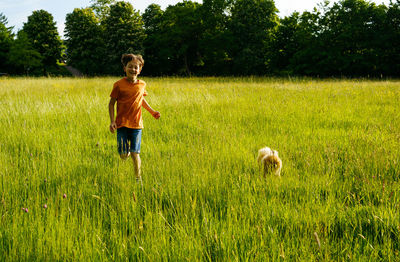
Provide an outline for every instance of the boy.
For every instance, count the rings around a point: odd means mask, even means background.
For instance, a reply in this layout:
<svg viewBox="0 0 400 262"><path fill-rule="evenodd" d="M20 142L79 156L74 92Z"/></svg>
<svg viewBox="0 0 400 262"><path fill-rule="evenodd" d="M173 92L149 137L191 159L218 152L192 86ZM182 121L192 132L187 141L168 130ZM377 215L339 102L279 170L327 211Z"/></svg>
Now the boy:
<svg viewBox="0 0 400 262"><path fill-rule="evenodd" d="M123 54L121 60L126 77L114 83L112 91L110 95L111 98L109 104L110 130L113 134L117 130L118 151L121 158L125 160L131 155L133 161L136 180L141 182L141 176L140 172L141 164L140 155L141 137L143 125L142 112L142 106L151 113L154 118L159 119L160 117L160 113L152 109L144 98L148 94L145 90L146 83L143 81L136 78L139 75L144 64L144 61L141 55L127 54ZM114 121L114 106L117 102L117 115Z"/></svg>

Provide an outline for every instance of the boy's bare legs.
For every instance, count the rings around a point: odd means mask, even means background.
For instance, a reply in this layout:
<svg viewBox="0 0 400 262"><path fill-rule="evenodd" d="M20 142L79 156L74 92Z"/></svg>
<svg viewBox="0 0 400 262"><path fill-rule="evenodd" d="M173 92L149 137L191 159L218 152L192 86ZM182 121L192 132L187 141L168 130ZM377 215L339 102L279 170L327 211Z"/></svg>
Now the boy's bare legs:
<svg viewBox="0 0 400 262"><path fill-rule="evenodd" d="M134 166L135 173L135 177L138 179L140 179L141 175L140 173L141 165L141 161L140 157L138 153L133 153L131 154Z"/></svg>

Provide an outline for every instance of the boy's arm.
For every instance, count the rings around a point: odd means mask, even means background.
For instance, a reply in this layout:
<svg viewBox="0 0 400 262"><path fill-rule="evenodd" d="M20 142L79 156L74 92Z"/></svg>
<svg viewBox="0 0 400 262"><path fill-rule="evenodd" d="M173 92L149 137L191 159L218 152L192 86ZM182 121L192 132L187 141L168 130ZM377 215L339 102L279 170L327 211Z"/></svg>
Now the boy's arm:
<svg viewBox="0 0 400 262"><path fill-rule="evenodd" d="M116 100L115 98L111 98L109 102L109 112L110 120L110 124L109 129L110 127L110 132L114 133L114 132L117 128L117 124L116 126L114 115L115 115L115 111L114 111Z"/></svg>
<svg viewBox="0 0 400 262"><path fill-rule="evenodd" d="M150 107L150 106L146 100L147 99L143 99L142 105L154 118L159 119L161 115L160 114L158 111L156 111Z"/></svg>

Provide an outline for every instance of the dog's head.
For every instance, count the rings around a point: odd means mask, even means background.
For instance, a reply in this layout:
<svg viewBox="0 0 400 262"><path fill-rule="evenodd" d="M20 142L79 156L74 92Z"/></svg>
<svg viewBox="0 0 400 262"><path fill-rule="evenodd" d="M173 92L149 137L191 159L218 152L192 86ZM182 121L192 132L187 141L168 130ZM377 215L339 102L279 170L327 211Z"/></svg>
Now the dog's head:
<svg viewBox="0 0 400 262"><path fill-rule="evenodd" d="M264 169L265 173L273 172L277 174L277 176L282 165L282 161L280 159L277 155L271 155L269 156L268 156L263 159L264 165Z"/></svg>

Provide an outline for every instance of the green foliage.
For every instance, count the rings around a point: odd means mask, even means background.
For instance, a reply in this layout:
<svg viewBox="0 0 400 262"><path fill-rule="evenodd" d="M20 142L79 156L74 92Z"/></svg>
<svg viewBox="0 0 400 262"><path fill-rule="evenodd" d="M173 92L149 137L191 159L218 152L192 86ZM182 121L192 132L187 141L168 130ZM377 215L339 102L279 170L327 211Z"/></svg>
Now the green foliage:
<svg viewBox="0 0 400 262"><path fill-rule="evenodd" d="M8 69L9 63L7 62L8 58L8 54L10 50L14 36L12 32L12 27L7 27L8 20L7 19L1 12L0 15L0 72L4 73L5 72L9 72L9 67Z"/></svg>
<svg viewBox="0 0 400 262"><path fill-rule="evenodd" d="M236 0L232 8L232 12L231 21L229 26L233 37L233 41L230 47L233 60L233 73L241 75L264 75L267 73L266 68L267 59L266 54L267 48L272 40L272 36L278 24L277 10L273 1L271 0Z"/></svg>
<svg viewBox="0 0 400 262"><path fill-rule="evenodd" d="M150 4L146 9L142 16L143 20L146 37L144 41L146 65L143 70L142 74L162 75L166 69L166 64L168 61L167 59L160 50L161 43L162 25L163 14L164 12L159 5L155 4Z"/></svg>
<svg viewBox="0 0 400 262"><path fill-rule="evenodd" d="M292 73L288 67L289 67L292 58L296 53L300 51L299 39L297 37L300 25L300 13L294 12L293 14L280 20L279 25L274 35L273 40L270 46L269 55L269 62L268 66L271 71L276 74L290 74Z"/></svg>
<svg viewBox="0 0 400 262"><path fill-rule="evenodd" d="M92 8L96 15L100 21L104 20L108 15L110 10L110 5L114 4L117 1L113 0L91 0L89 1L93 4L89 7Z"/></svg>
<svg viewBox="0 0 400 262"><path fill-rule="evenodd" d="M66 30L67 58L69 65L76 67L86 75L119 75L123 73L120 63L121 54L130 52L143 54L146 62L142 75L287 75L371 77L396 77L400 75L400 0L391 1L389 5L379 5L363 0L341 0L331 4L327 1L322 1L312 12L295 13L283 18L278 18L274 0L205 0L201 3L184 0L163 10L156 4L150 4L142 15L128 2L109 0L91 0L91 7L77 10L67 15ZM33 48L42 55L43 75L58 69L54 66L61 55L63 47L57 33L51 14L41 10L33 12L24 27ZM0 13L0 70L11 72L16 68L10 63L8 56L14 37L4 15Z"/></svg>
<svg viewBox="0 0 400 262"><path fill-rule="evenodd" d="M199 38L201 34L201 23L199 10L200 4L190 1L184 1L184 2L168 6L164 13L157 4L149 6L143 16L144 17L146 32L148 36L145 42L146 58L149 54L149 70L145 68L144 73L150 70L159 70L154 72L157 75L174 75L174 74L190 76L195 68L202 64L201 57L199 51Z"/></svg>
<svg viewBox="0 0 400 262"><path fill-rule="evenodd" d="M292 51L293 57L287 57L289 63L287 72L302 75L313 75L318 76L321 69L321 62L328 52L329 50L326 49L318 39L320 31L319 21L321 14L318 10L314 10L314 12L303 12L299 19L299 23L296 29L293 33L293 37L294 45L298 47Z"/></svg>
<svg viewBox="0 0 400 262"><path fill-rule="evenodd" d="M160 41L164 50L162 55L167 59L165 67L174 70L166 73L172 74L176 73L182 75L191 75L194 68L202 64L201 58L199 54L199 37L201 33L201 26L199 14L199 10L200 4L190 1L185 1L183 2L168 6L163 15L161 38Z"/></svg>
<svg viewBox="0 0 400 262"><path fill-rule="evenodd" d="M61 56L63 45L57 30L56 24L53 20L53 16L45 10L40 10L36 11L33 11L32 15L28 17L28 21L24 25L22 30L26 33L34 49L38 51L43 58L42 61L44 74L52 68L57 67L57 61L61 59Z"/></svg>
<svg viewBox="0 0 400 262"><path fill-rule="evenodd" d="M8 23L8 19L7 18L4 14L0 12L0 24L6 25Z"/></svg>
<svg viewBox="0 0 400 262"><path fill-rule="evenodd" d="M163 11L160 6L161 5L154 4L150 4L146 9L142 17L144 23L144 27L146 31L146 34L151 36L153 34L159 31L161 26Z"/></svg>
<svg viewBox="0 0 400 262"><path fill-rule="evenodd" d="M349 76L371 76L396 75L392 69L397 66L398 56L394 54L397 50L395 42L399 40L395 33L399 31L399 26L396 27L396 18L390 15L395 9L399 10L398 5L393 4L388 8L383 5L376 6L374 3L370 3L363 0L345 0L335 3L330 8L327 1L312 12L304 12L298 19L291 19L293 30L286 30L287 24L292 17L282 19L275 41L274 51L272 49L273 64L278 65L277 72L281 68L286 68L286 72L297 74L328 76L342 75ZM285 35L289 36L290 41L285 43ZM279 49L279 45L284 47Z"/></svg>
<svg viewBox="0 0 400 262"><path fill-rule="evenodd" d="M384 18L384 22L378 38L380 42L376 43L379 47L377 50L377 54L380 59L379 63L377 66L383 74L388 75L394 75L398 76L400 71L400 1L398 0L395 2L391 2L387 10L386 15Z"/></svg>
<svg viewBox="0 0 400 262"><path fill-rule="evenodd" d="M91 8L87 8L83 9L74 9L74 11L66 16L65 31L67 51L67 64L78 69L83 73L87 75L98 74L102 73L104 71L106 49L105 48L103 38L104 31L100 25L98 19Z"/></svg>
<svg viewBox="0 0 400 262"><path fill-rule="evenodd" d="M230 78L147 78L148 102L163 115L157 121L147 112L143 112L144 124L141 155L143 188L134 179L132 162L119 160L116 137L108 131L107 103L115 78L72 79L68 78L0 78L0 167L0 252L2 260L13 261L254 261L399 261L400 251L400 176L400 116L398 112L400 81L350 81L298 79ZM269 146L279 151L283 166L281 178L269 176L264 180L256 163L257 150L264 146Z"/></svg>
<svg viewBox="0 0 400 262"><path fill-rule="evenodd" d="M203 62L203 67L199 70L201 74L212 75L227 75L231 74L231 62L232 60L228 53L229 49L227 47L231 46L233 42L232 35L228 29L228 26L230 19L229 13L232 6L232 0L204 0L200 9L202 25L202 33L199 42L199 47Z"/></svg>
<svg viewBox="0 0 400 262"><path fill-rule="evenodd" d="M42 65L43 57L36 49L34 49L32 44L26 33L22 30L17 33L17 39L14 41L9 53L9 63L15 67L16 73L22 73L28 75L39 75L42 73L43 63Z"/></svg>
<svg viewBox="0 0 400 262"><path fill-rule="evenodd" d="M145 32L143 26L143 22L139 12L135 10L129 2L118 2L113 5L111 5L109 14L102 22L105 32L104 39L107 52L107 58L106 56L107 65L105 69L106 73L115 75L123 73L120 60L123 53L143 53L143 42L145 38Z"/></svg>
<svg viewBox="0 0 400 262"><path fill-rule="evenodd" d="M381 28L386 12L386 6L377 6L373 3L369 3L363 0L343 0L333 5L321 19L321 27L328 28L321 33L319 40L326 49L328 54L323 62L323 75L350 75L358 76L363 75L367 72L373 75L378 75L380 72L375 71L378 63L378 55L376 52L376 44L379 39L382 32Z"/></svg>

